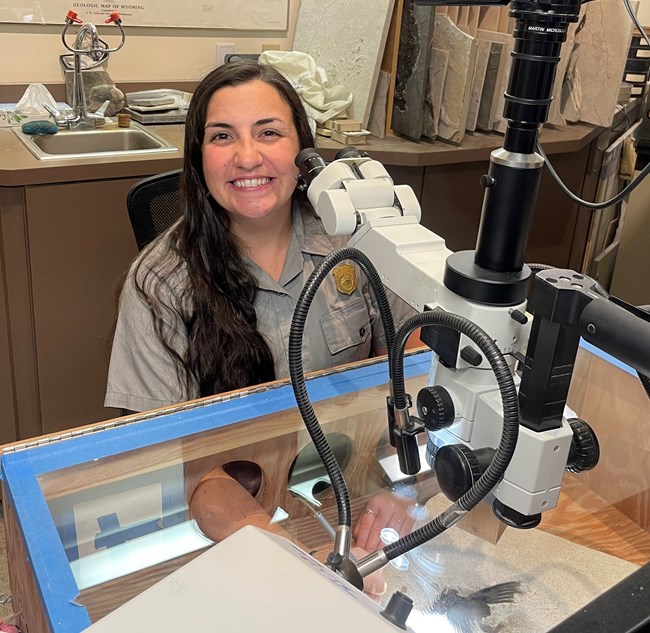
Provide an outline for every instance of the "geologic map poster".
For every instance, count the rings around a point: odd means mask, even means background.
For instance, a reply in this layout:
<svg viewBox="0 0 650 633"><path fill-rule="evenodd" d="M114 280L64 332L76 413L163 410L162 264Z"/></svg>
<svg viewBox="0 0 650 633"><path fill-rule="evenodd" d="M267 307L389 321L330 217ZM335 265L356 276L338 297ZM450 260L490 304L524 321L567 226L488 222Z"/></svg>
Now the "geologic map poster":
<svg viewBox="0 0 650 633"><path fill-rule="evenodd" d="M136 26L202 28L244 30L286 30L288 26L288 10L289 0L187 0L181 4L174 0L125 0L121 1L79 0L5 0L0 3L0 22L51 24L63 24L69 10L74 11L81 20L99 25L114 11L120 12L123 27Z"/></svg>

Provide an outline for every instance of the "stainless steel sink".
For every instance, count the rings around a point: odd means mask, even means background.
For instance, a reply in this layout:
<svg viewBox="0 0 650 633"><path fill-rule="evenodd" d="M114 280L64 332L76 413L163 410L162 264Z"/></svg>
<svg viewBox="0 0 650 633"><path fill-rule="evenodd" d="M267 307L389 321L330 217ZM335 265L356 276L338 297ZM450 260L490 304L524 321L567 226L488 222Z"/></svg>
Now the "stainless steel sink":
<svg viewBox="0 0 650 633"><path fill-rule="evenodd" d="M177 151L176 147L158 135L133 122L129 128L101 128L94 130L60 130L57 134L41 135L34 135L26 134L15 128L14 132L31 153L41 160L52 159L72 159L96 157L128 156Z"/></svg>

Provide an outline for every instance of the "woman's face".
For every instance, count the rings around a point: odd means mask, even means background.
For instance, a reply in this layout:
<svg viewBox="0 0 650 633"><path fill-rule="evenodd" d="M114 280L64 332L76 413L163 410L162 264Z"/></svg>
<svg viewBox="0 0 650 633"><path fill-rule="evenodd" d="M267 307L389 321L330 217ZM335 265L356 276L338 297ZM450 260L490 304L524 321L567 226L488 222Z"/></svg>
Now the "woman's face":
<svg viewBox="0 0 650 633"><path fill-rule="evenodd" d="M260 80L255 80L241 85L224 87L215 92L208 105L202 151L204 176L211 195L229 214L233 223L244 224L251 220L274 217L290 213L292 195L295 189L298 170L293 161L300 150L298 136L289 105L285 102L275 88Z"/></svg>

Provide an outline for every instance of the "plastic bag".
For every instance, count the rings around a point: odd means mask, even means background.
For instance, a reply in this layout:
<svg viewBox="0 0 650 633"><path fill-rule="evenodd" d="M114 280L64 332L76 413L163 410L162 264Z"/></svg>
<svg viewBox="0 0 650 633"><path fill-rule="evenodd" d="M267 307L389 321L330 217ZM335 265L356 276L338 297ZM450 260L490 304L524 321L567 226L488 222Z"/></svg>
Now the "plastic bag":
<svg viewBox="0 0 650 633"><path fill-rule="evenodd" d="M352 104L353 93L349 88L341 84L333 84L328 80L326 72L323 68L317 66L314 59L308 54L297 51L264 51L259 58L259 62L273 66L289 80L301 98L308 116L317 123L322 123L344 112Z"/></svg>
<svg viewBox="0 0 650 633"><path fill-rule="evenodd" d="M48 90L41 84L30 84L18 103L12 108L4 107L0 109L0 128L6 127L19 126L27 122L41 120L52 120L51 116L41 104L46 103L51 106L60 110L60 108Z"/></svg>
<svg viewBox="0 0 650 633"><path fill-rule="evenodd" d="M46 120L49 116L48 111L43 106L43 102L54 108L58 109L57 103L51 94L43 84L38 83L34 83L29 85L27 89L13 110L14 113L22 115L43 115Z"/></svg>

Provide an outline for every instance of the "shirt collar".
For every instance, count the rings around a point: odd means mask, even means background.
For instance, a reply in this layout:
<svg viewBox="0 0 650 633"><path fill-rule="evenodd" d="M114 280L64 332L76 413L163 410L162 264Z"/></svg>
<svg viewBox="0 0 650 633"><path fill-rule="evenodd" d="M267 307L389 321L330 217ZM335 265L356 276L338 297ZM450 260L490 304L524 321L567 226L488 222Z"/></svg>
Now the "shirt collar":
<svg viewBox="0 0 650 633"><path fill-rule="evenodd" d="M283 270L280 280L276 282L256 264L251 260L245 257L252 269L258 281L258 287L263 290L270 290L282 293L285 286L302 273L304 265L304 255L326 256L336 248L325 232L320 220L316 218L311 208L295 200L292 207L292 232Z"/></svg>
<svg viewBox="0 0 650 633"><path fill-rule="evenodd" d="M294 232L303 253L314 255L326 256L335 249L335 245L329 236L325 232L321 221L317 218L312 210L296 201L293 207L293 222Z"/></svg>

